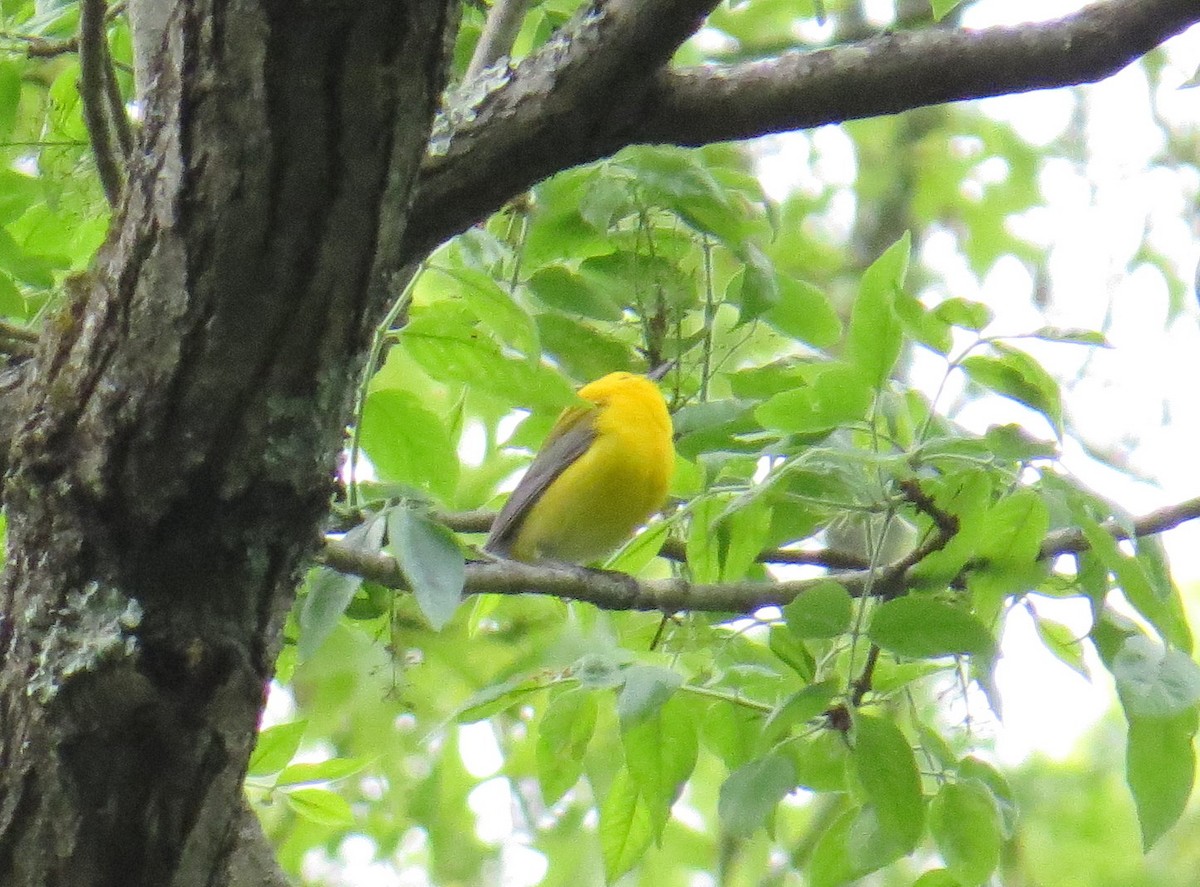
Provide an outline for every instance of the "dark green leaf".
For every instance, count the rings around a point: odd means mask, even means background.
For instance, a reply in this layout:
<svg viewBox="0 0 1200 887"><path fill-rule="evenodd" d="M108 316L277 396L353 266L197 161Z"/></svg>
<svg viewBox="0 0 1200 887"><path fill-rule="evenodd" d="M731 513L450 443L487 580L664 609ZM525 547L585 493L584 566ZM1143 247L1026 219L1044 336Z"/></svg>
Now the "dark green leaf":
<svg viewBox="0 0 1200 887"><path fill-rule="evenodd" d="M459 465L456 447L440 418L433 412L425 408L413 393L396 389L378 389L371 391L365 402L360 433L362 446L383 480L404 483L430 490L446 501L452 497L458 481Z"/></svg>
<svg viewBox="0 0 1200 887"><path fill-rule="evenodd" d="M574 314L609 322L619 320L621 316L621 307L588 283L582 276L561 265L550 265L539 269L529 277L528 285L536 297L545 305L567 314Z"/></svg>

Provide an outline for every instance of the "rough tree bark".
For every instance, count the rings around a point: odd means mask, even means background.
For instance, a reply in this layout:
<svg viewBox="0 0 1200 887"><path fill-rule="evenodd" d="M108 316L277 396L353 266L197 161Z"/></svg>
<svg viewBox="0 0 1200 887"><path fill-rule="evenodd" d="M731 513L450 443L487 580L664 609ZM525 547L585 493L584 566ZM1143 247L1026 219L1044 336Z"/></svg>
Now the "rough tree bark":
<svg viewBox="0 0 1200 887"><path fill-rule="evenodd" d="M356 370L396 269L409 194L441 86L453 5L445 0L351 0L304 4L274 0L184 0L173 9L165 52L156 62L142 142L111 232L88 275L73 282L70 303L53 321L26 392L8 483L10 560L0 595L0 880L7 887L63 885L202 885L228 883L226 861L238 833L242 778L299 565L318 537Z"/></svg>

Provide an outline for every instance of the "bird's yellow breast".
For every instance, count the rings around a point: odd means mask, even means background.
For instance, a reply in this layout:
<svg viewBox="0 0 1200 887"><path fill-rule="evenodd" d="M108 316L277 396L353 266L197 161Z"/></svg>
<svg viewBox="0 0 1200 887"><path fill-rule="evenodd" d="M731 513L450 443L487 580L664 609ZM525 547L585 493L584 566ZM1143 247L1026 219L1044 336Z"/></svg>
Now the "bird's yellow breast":
<svg viewBox="0 0 1200 887"><path fill-rule="evenodd" d="M512 557L522 560L558 560L582 563L598 559L617 548L664 503L674 466L671 421L658 387L642 376L617 372L581 388L580 397L598 404L590 419L594 438L590 446L552 482L522 521L511 548Z"/></svg>

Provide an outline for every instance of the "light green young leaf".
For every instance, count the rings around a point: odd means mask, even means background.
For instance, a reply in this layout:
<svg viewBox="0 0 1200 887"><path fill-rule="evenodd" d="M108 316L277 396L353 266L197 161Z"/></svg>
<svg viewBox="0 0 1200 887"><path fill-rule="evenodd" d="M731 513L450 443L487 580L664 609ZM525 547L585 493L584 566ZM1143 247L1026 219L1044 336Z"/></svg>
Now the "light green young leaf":
<svg viewBox="0 0 1200 887"><path fill-rule="evenodd" d="M748 837L766 821L778 804L795 786L794 767L790 759L781 755L769 755L750 762L732 772L721 786L718 803L718 816L725 831L736 837Z"/></svg>
<svg viewBox="0 0 1200 887"><path fill-rule="evenodd" d="M653 840L655 830L653 817L634 780L624 767L617 772L601 805L599 831L606 881L611 884L635 866Z"/></svg>
<svg viewBox="0 0 1200 887"><path fill-rule="evenodd" d="M1048 326L1040 328L1029 336L1051 342L1111 348L1112 347L1102 332L1084 329L1052 327Z"/></svg>
<svg viewBox="0 0 1200 887"><path fill-rule="evenodd" d="M465 562L451 531L412 508L401 506L391 509L388 515L388 549L396 560L422 611L435 630L442 628L452 617L461 601L465 577Z"/></svg>
<svg viewBox="0 0 1200 887"><path fill-rule="evenodd" d="M450 499L457 485L459 473L459 463L456 447L440 417L426 408L414 394L400 389L377 389L370 392L365 402L360 432L361 444L382 480L409 484L429 490L444 501Z"/></svg>
<svg viewBox="0 0 1200 887"><path fill-rule="evenodd" d="M957 297L948 299L940 303L935 307L934 312L938 317L951 325L976 332L980 331L990 323L993 317L991 309L984 304Z"/></svg>
<svg viewBox="0 0 1200 887"><path fill-rule="evenodd" d="M997 356L976 355L965 358L961 365L971 379L982 386L1025 405L1045 416L1058 436L1063 436L1061 394L1057 381L1036 361L1026 353L1004 345L997 343L993 345Z"/></svg>
<svg viewBox="0 0 1200 887"><path fill-rule="evenodd" d="M911 594L883 603L875 612L872 618L869 633L872 640L881 647L901 655L917 658L932 658L956 654L989 655L995 650L995 643L989 631L975 616L958 606L920 594Z"/></svg>
<svg viewBox="0 0 1200 887"><path fill-rule="evenodd" d="M776 394L755 410L755 416L765 427L788 433L817 433L827 431L863 418L872 401L873 392L870 380L859 367L835 362L831 362L816 373L811 384Z"/></svg>
<svg viewBox="0 0 1200 887"><path fill-rule="evenodd" d="M996 802L988 788L979 781L945 783L931 802L929 810L930 831L949 870L964 887L975 887L984 883L998 865L1003 844L1000 816Z"/></svg>
<svg viewBox="0 0 1200 887"><path fill-rule="evenodd" d="M538 727L536 754L537 767L542 796L548 806L558 801L577 781L582 771L583 757L595 726L598 707L593 693L585 688L577 688L560 694L553 699L543 715Z"/></svg>
<svg viewBox="0 0 1200 887"><path fill-rule="evenodd" d="M842 322L826 295L816 287L806 282L780 275L778 279L779 301L763 314L764 320L775 329L797 341L804 342L818 348L827 348L837 343L842 336Z"/></svg>
<svg viewBox="0 0 1200 887"><path fill-rule="evenodd" d="M805 591L784 606L783 612L788 628L797 638L833 638L845 633L850 627L852 615L852 599L846 590L836 582L827 581Z"/></svg>
<svg viewBox="0 0 1200 887"><path fill-rule="evenodd" d="M930 5L935 21L939 21L962 2L962 0L931 0Z"/></svg>
<svg viewBox="0 0 1200 887"><path fill-rule="evenodd" d="M331 826L347 826L354 824L354 816L348 803L343 797L329 790L317 788L301 788L285 792L284 796L289 807L301 817L317 824Z"/></svg>
<svg viewBox="0 0 1200 887"><path fill-rule="evenodd" d="M259 733L254 750L250 757L247 772L249 776L258 777L265 776L282 771L296 754L307 725L306 719L277 725L263 730Z"/></svg>
<svg viewBox="0 0 1200 887"><path fill-rule="evenodd" d="M1194 739L1197 729L1197 708L1191 708L1169 717L1141 717L1130 713L1126 759L1126 778L1134 799L1142 832L1143 848L1148 851L1179 819L1186 807L1195 779L1195 760Z"/></svg>
<svg viewBox="0 0 1200 887"><path fill-rule="evenodd" d="M691 774L696 762L698 751L696 729L689 710L676 699L670 699L655 711L636 721L622 723L622 736L626 767L650 813L654 824L654 838L659 839L670 815L670 810L684 783Z"/></svg>
<svg viewBox="0 0 1200 887"><path fill-rule="evenodd" d="M332 758L321 762L291 764L281 772L275 782L276 787L282 788L343 779L361 772L367 766L367 761L360 758Z"/></svg>
<svg viewBox="0 0 1200 887"><path fill-rule="evenodd" d="M895 309L895 292L903 287L911 249L911 235L907 232L869 266L863 274L858 295L852 308L846 344L846 359L860 369L870 386L877 389L885 384L899 355L903 340L902 326Z"/></svg>
<svg viewBox="0 0 1200 887"><path fill-rule="evenodd" d="M924 832L925 806L915 757L907 739L895 724L883 718L856 713L854 720L852 759L859 779L873 807L880 837L887 845L887 855L896 858L911 851Z"/></svg>

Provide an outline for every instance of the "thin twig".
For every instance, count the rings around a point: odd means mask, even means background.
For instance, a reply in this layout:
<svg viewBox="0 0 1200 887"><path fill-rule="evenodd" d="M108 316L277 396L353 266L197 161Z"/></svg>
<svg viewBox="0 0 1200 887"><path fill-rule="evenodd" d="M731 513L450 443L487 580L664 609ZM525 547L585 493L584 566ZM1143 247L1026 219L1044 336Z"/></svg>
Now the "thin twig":
<svg viewBox="0 0 1200 887"><path fill-rule="evenodd" d="M79 88L84 116L103 191L110 206L117 205L123 185L123 173L115 151L116 146L110 127L110 111L106 86L109 64L107 42L105 32L105 0L81 0L79 32L80 78Z"/></svg>
<svg viewBox="0 0 1200 887"><path fill-rule="evenodd" d="M486 20L484 28L464 76L464 80L469 80L510 53L523 21L529 0L495 0Z"/></svg>

